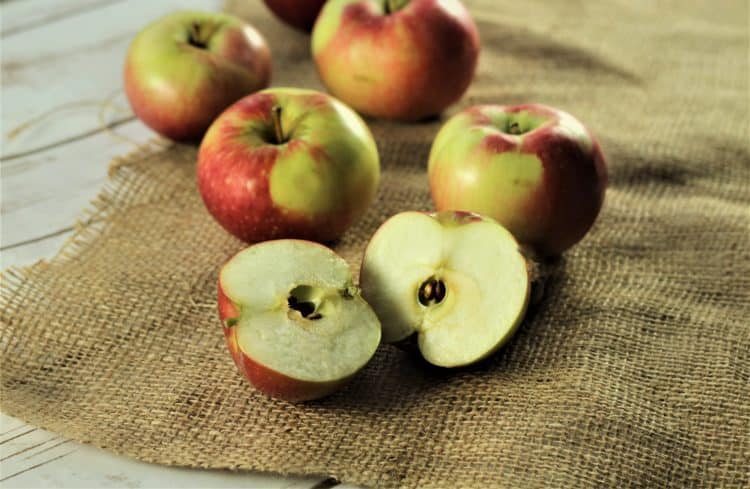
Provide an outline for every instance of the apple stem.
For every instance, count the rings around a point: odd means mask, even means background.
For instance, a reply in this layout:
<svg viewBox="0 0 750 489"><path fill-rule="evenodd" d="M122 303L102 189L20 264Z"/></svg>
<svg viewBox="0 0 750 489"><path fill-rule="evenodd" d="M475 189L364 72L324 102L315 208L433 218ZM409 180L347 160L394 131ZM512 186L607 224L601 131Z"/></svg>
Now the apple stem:
<svg viewBox="0 0 750 489"><path fill-rule="evenodd" d="M514 135L518 135L522 133L520 126L518 122L512 122L509 126L508 130L509 134Z"/></svg>
<svg viewBox="0 0 750 489"><path fill-rule="evenodd" d="M284 138L283 129L281 123L281 116L282 108L277 105L272 108L272 116L275 134L277 144L281 144L285 142Z"/></svg>
<svg viewBox="0 0 750 489"><path fill-rule="evenodd" d="M399 10L403 8L407 4L409 0L385 0L385 13L390 14Z"/></svg>
<svg viewBox="0 0 750 489"><path fill-rule="evenodd" d="M558 273L562 261L560 257L545 257L536 252L531 246L523 245L519 250L526 259L531 288L530 301L530 306L535 306L541 303L544 298L546 285L550 277Z"/></svg>
<svg viewBox="0 0 750 489"><path fill-rule="evenodd" d="M198 48L203 49L207 47L206 43L201 37L201 25L198 21L194 21L191 26L191 30L188 37L188 42L189 44Z"/></svg>

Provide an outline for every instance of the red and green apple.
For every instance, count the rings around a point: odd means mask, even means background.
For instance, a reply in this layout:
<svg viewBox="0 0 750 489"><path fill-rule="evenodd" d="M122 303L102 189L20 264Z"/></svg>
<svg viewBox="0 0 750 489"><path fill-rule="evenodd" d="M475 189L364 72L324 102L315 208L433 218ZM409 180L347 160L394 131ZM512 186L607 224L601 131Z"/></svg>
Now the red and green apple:
<svg viewBox="0 0 750 489"><path fill-rule="evenodd" d="M360 273L360 284L364 298L376 312L382 325L382 338L385 342L410 344L415 339L422 356L430 363L443 367L457 367L471 364L487 357L497 350L512 336L524 317L530 295L530 272L525 258L512 234L493 220L471 213L449 211L432 214L417 212L404 212L391 217L375 233L366 247Z"/></svg>
<svg viewBox="0 0 750 489"><path fill-rule="evenodd" d="M265 4L275 15L286 23L302 31L310 32L320 11L327 0L264 0Z"/></svg>
<svg viewBox="0 0 750 489"><path fill-rule="evenodd" d="M240 252L227 262L220 271L218 289L219 314L230 353L238 369L256 389L270 396L293 402L315 399L331 394L345 385L373 356L380 342L381 330L377 317L353 283L351 272L346 261L324 246L309 241L293 240L276 240L253 245Z"/></svg>
<svg viewBox="0 0 750 489"><path fill-rule="evenodd" d="M604 156L596 139L576 118L561 110L536 104L514 106L486 105L471 107L454 116L441 128L431 148L428 170L432 197L438 210L460 210L480 213L496 220L512 232L519 241L530 246L542 255L557 255L581 240L592 226L602 207L607 183L607 170Z"/></svg>
<svg viewBox="0 0 750 489"><path fill-rule="evenodd" d="M148 126L163 136L179 141L198 141L213 121L227 107L242 97L268 86L271 75L271 55L264 39L256 29L233 16L217 13L194 11L183 11L168 15L150 24L137 35L131 44L127 55L124 74L124 88L134 113Z"/></svg>
<svg viewBox="0 0 750 489"><path fill-rule="evenodd" d="M312 33L312 51L320 77L330 92L360 112L372 116L402 120L417 120L436 115L461 98L472 80L475 72L480 46L478 30L468 11L458 0L329 0L321 11Z"/></svg>
<svg viewBox="0 0 750 489"><path fill-rule="evenodd" d="M355 112L331 96L311 90L283 88L262 91L242 99L230 107L214 122L205 135L199 150L197 172L199 190L209 212L230 233L249 243L281 238L296 238L327 243L339 238L345 230L361 217L375 196L380 175L379 158L375 142L367 126Z"/></svg>

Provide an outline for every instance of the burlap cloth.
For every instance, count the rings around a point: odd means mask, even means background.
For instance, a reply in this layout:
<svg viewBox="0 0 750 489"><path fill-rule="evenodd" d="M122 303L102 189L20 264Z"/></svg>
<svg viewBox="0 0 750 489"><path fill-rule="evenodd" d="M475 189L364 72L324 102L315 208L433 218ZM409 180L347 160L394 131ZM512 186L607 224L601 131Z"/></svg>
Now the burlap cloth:
<svg viewBox="0 0 750 489"><path fill-rule="evenodd" d="M243 246L220 229L202 207L194 181L195 148L160 144L116 163L110 180L77 234L51 262L4 272L1 297L2 411L59 434L146 461L194 467L251 469L289 474L329 474L351 483L382 487L748 487L750 480L750 160L748 144L748 2L636 1L571 2L483 0L467 2L479 25L483 44L479 75L463 103L539 101L566 109L586 122L602 142L609 159L610 185L602 214L592 232L561 261L549 283L545 302L532 312L514 339L489 362L451 373L432 369L387 345L346 390L323 401L296 406L259 396L237 373L226 350L214 308L218 265ZM382 155L383 177L378 199L364 219L334 247L356 268L366 239L385 218L402 209L430 209L425 168L430 143L441 121L412 125L370 121ZM279 25L256 0L229 3L264 32L274 52L275 84L320 87L308 53L308 38Z"/></svg>

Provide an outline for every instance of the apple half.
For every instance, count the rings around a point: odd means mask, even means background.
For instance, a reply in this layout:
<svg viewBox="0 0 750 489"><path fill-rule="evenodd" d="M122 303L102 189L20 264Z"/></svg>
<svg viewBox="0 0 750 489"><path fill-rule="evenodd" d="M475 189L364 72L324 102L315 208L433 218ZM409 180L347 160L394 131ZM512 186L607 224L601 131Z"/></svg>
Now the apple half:
<svg viewBox="0 0 750 489"><path fill-rule="evenodd" d="M316 399L330 394L344 386L373 356L380 342L381 330L378 318L353 284L351 272L346 261L324 246L312 242L299 240L275 240L253 245L240 252L227 262L220 272L218 290L219 313L229 349L237 367L256 389L270 396L294 402Z"/></svg>
<svg viewBox="0 0 750 489"><path fill-rule="evenodd" d="M367 246L361 267L360 282L363 296L374 309L381 322L383 341L391 343L407 342L416 335L419 351L428 362L441 367L465 366L486 358L497 350L512 336L524 317L529 300L531 280L527 261L513 235L494 220L467 212L448 211L438 213L404 212L391 217L376 232Z"/></svg>

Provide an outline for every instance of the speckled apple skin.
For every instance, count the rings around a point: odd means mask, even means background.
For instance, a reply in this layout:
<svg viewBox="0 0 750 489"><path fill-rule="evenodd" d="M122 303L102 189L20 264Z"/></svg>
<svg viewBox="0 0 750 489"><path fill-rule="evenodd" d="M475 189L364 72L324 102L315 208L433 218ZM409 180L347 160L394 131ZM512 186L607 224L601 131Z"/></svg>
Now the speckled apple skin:
<svg viewBox="0 0 750 489"><path fill-rule="evenodd" d="M372 0L329 0L321 12L313 31L312 50L319 75L329 91L361 113L384 118L413 121L436 115L460 99L474 77L480 49L480 40L477 28L468 11L458 0L411 0L404 8L384 16L383 2Z"/></svg>
<svg viewBox="0 0 750 489"><path fill-rule="evenodd" d="M493 218L509 229L520 242L530 246L542 255L558 255L582 239L593 225L603 204L607 182L607 166L599 143L583 125L566 112L536 104L512 106L487 105L471 107L456 115L443 126L433 144L428 169L432 198L438 210L462 210L476 212ZM525 113L544 119L539 128L519 136L504 133L495 126L502 114Z"/></svg>
<svg viewBox="0 0 750 489"><path fill-rule="evenodd" d="M271 55L265 40L253 27L232 16L205 12L184 11L171 14L151 24L138 34L131 44L127 55L124 72L124 88L132 109L139 119L159 134L176 141L199 141L213 120L228 106L242 97L268 86L271 78ZM187 42L191 24L199 22L203 30L217 29L206 49L197 48Z"/></svg>
<svg viewBox="0 0 750 489"><path fill-rule="evenodd" d="M371 134L363 121L350 109L326 94L314 91L293 89L272 89L246 97L229 108L212 125L200 146L197 170L198 187L207 209L225 229L243 241L250 243L283 238L296 238L326 243L337 239L362 216L376 194L380 173L378 152ZM270 138L273 131L272 108L277 105L285 107L286 126L296 126L304 135L280 145L270 144L262 137Z"/></svg>

